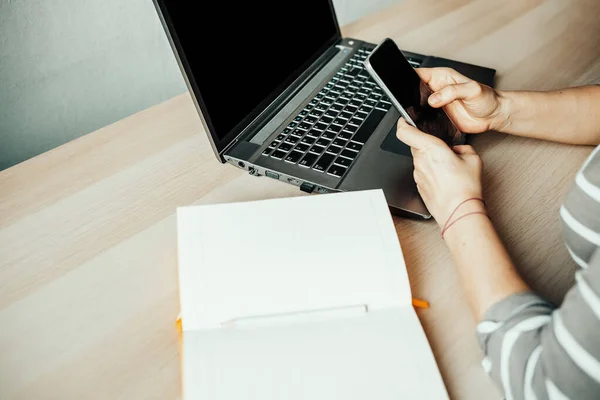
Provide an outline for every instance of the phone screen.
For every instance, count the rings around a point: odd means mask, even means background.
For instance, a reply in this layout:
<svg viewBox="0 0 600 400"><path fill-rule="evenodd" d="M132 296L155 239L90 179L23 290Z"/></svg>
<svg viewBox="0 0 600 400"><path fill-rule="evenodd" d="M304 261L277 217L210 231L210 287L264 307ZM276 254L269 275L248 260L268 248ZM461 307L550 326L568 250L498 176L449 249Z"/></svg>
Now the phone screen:
<svg viewBox="0 0 600 400"><path fill-rule="evenodd" d="M373 77L380 80L386 86L381 88L390 98L395 99L414 123L416 127L422 131L433 135L443 140L450 146L464 143L465 136L455 126L443 110L431 107L428 103L428 98L432 93L403 55L394 41L386 38L369 57L368 61L377 76ZM398 110L403 114L403 110Z"/></svg>

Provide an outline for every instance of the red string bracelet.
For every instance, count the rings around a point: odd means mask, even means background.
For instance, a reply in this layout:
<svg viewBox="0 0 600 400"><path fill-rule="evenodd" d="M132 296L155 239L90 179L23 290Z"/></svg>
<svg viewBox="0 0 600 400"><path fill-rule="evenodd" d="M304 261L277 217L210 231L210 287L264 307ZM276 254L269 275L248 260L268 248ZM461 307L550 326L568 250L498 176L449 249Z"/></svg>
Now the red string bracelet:
<svg viewBox="0 0 600 400"><path fill-rule="evenodd" d="M476 214L483 214L487 216L487 214L483 212L475 212L466 214L451 223L450 222L452 218L454 215L462 205L470 201L476 200L477 201L481 201L484 205L485 207L485 201L481 198L472 197L465 200L458 204L448 218L442 229L441 234L442 238L444 238L444 234L449 227L459 220L469 215Z"/></svg>
<svg viewBox="0 0 600 400"><path fill-rule="evenodd" d="M489 217L487 214L487 213L481 211L477 211L475 212L471 212L461 216L448 225L442 230L441 235L444 240L444 233L453 225L460 220L466 217L471 215L478 214L484 215Z"/></svg>

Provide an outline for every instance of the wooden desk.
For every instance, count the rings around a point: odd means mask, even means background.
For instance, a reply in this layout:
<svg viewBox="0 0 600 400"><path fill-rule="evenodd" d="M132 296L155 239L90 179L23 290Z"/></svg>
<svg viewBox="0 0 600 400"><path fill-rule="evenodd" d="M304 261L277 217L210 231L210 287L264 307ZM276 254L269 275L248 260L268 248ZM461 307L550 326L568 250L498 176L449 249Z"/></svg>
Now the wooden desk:
<svg viewBox="0 0 600 400"><path fill-rule="evenodd" d="M173 399L180 396L179 356L174 321L178 313L175 210L177 206L301 195L297 189L271 180L254 178L216 162L187 93L118 122L0 173L0 399ZM465 0L411 0L344 28L344 35L377 42L387 35L397 40L404 49L433 54L494 67L499 71L498 87L505 89L549 89L598 81L600 74L600 3L596 1L562 0L475 1ZM575 172L591 148L560 145L488 133L473 140L486 164L486 195L492 217L521 272L532 285L558 302L572 282L573 263L562 245L558 219L559 206ZM452 398L487 399L500 397L479 366L481 355L474 336L474 325L447 251L435 223L395 219L415 296L431 301L431 309L418 311Z"/></svg>

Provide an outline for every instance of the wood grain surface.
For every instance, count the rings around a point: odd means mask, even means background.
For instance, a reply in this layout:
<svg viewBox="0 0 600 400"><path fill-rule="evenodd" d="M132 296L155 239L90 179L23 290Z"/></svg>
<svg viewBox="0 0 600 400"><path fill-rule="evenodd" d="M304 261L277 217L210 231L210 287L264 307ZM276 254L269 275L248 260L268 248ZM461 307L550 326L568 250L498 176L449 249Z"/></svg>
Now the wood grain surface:
<svg viewBox="0 0 600 400"><path fill-rule="evenodd" d="M302 195L296 188L267 179L251 177L232 167L217 163L188 94L184 94L71 142L0 173L0 399L174 399L181 396L179 354L174 322L178 312L175 210L177 206L240 201ZM600 3L596 0L409 0L344 27L343 35L378 43L385 36L394 38L403 49L489 66L498 70L498 88L544 90L600 82ZM492 218L521 273L533 287L559 304L572 282L574 265L562 243L558 210L579 166L592 148L562 145L490 133L474 137L473 144L485 162L485 194ZM501 397L480 367L481 354L475 339L475 325L436 223L394 219L404 253L414 296L428 300L432 308L418 311L452 399L492 399Z"/></svg>

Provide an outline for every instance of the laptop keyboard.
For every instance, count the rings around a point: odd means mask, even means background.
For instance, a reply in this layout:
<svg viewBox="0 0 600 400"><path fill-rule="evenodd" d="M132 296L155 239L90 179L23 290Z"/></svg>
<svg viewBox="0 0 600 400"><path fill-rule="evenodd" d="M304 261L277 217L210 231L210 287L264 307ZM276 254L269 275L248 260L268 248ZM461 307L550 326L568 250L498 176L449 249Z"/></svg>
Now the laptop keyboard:
<svg viewBox="0 0 600 400"><path fill-rule="evenodd" d="M364 61L370 53L372 49L360 48L313 99L303 109L275 139L262 155L341 178L348 169L391 106L391 102L373 80L363 66ZM408 60L415 67L419 65L413 60Z"/></svg>

